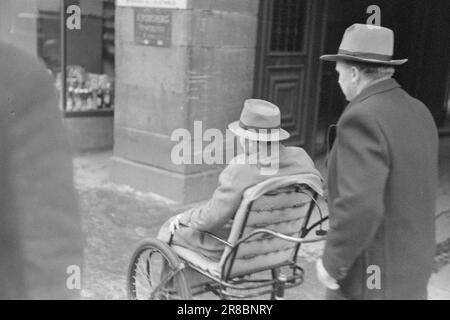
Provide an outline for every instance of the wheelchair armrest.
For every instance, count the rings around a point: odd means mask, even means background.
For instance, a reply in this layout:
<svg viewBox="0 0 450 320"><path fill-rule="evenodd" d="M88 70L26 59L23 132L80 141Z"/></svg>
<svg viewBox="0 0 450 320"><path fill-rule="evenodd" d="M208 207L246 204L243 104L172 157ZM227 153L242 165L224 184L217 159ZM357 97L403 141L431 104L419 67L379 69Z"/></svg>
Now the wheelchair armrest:
<svg viewBox="0 0 450 320"><path fill-rule="evenodd" d="M236 252L241 244L247 241L251 238L257 235L262 234L268 234L286 241L300 244L307 243L312 243L326 240L326 236L320 236L312 238L304 239L306 238L299 238L285 235L281 233L268 229L260 228L261 229L256 229L248 234L244 237L231 246L231 250L228 252L222 265L222 269L221 274L223 275L230 259L234 259L233 256L235 256Z"/></svg>
<svg viewBox="0 0 450 320"><path fill-rule="evenodd" d="M210 232L198 230L200 232L218 241L226 246L231 247L233 246L227 241L226 241ZM169 240L169 245L173 244L172 243L173 238L174 234L172 233ZM180 222L180 227L189 227L189 226L185 224Z"/></svg>
<svg viewBox="0 0 450 320"><path fill-rule="evenodd" d="M226 241L215 235L207 231L199 231L210 237L214 239L231 248L232 246L232 244L227 241Z"/></svg>
<svg viewBox="0 0 450 320"><path fill-rule="evenodd" d="M237 247L242 243L246 241L248 241L249 238L253 237L258 234L269 234L275 237L282 239L286 241L297 243L309 243L321 241L325 240L326 238L327 237L323 236L312 238L307 239L288 236L271 230L269 229L256 229L253 231L243 238L242 238L232 247Z"/></svg>

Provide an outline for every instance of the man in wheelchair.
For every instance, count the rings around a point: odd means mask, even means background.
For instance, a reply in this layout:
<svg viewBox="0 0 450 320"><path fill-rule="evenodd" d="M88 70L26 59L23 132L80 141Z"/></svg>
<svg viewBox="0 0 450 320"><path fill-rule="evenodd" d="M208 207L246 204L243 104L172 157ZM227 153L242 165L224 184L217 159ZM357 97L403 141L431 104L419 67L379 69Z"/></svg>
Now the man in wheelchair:
<svg viewBox="0 0 450 320"><path fill-rule="evenodd" d="M280 128L281 117L279 108L270 102L256 99L250 99L245 101L240 120L234 122L229 125L229 129L238 137L244 152L234 158L222 172L219 177L219 185L210 200L203 205L174 216L164 223L159 232L158 239L187 248L199 253L212 260L219 260L224 250L224 244L211 237L206 237L203 231L209 232L223 239L227 239L230 233L231 224L229 222L233 218L241 203L244 191L250 187L272 178L295 175L304 175L303 183L309 186L314 190L321 190L322 184L322 178L309 155L300 147L285 147L279 142L289 138L289 133ZM290 200L283 198L285 202Z"/></svg>

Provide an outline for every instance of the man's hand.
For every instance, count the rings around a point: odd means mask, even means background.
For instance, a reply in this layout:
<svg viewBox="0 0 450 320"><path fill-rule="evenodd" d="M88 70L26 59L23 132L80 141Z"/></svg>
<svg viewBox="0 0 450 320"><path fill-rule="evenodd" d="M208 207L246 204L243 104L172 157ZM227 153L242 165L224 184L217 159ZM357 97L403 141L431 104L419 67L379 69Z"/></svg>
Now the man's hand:
<svg viewBox="0 0 450 320"><path fill-rule="evenodd" d="M180 228L180 224L181 214L180 214L176 216L175 216L170 223L169 228L170 233L173 234L174 234L176 230Z"/></svg>
<svg viewBox="0 0 450 320"><path fill-rule="evenodd" d="M318 278L322 284L323 284L328 288L332 290L336 290L340 288L336 280L330 276L326 269L324 268L321 257L316 262L316 270Z"/></svg>

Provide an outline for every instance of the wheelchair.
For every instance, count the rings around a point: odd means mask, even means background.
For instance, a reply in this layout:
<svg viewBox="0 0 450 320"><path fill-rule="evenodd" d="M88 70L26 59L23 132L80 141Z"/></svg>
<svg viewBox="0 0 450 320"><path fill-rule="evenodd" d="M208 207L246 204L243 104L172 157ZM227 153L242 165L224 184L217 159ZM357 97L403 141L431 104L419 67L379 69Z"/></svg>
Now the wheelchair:
<svg viewBox="0 0 450 320"><path fill-rule="evenodd" d="M229 223L230 233L226 240L208 232L203 232L205 236L210 237L221 243L224 248L219 261L210 259L200 253L173 243L173 234L168 243L155 239L145 239L139 243L133 254L128 268L127 285L128 298L134 300L188 300L203 294L212 293L221 299L250 299L269 294L271 299L283 299L285 290L301 285L304 280L304 270L297 262L298 253L302 244L323 241L327 235L321 224L329 218L324 216L318 202L319 193L296 176L289 178L272 178L246 190L241 204L234 217ZM314 229L316 236L308 237ZM318 217L313 219L314 213L318 213Z"/></svg>

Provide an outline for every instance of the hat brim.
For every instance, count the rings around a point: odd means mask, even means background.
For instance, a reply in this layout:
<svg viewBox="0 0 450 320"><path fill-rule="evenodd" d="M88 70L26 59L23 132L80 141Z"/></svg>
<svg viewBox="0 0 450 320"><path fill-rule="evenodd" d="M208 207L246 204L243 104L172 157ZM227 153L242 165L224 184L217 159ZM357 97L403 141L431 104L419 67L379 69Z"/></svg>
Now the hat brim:
<svg viewBox="0 0 450 320"><path fill-rule="evenodd" d="M290 134L282 128L278 129L272 129L270 133L259 133L254 131L246 130L239 126L239 121L236 121L228 125L229 130L235 134L235 135L239 136L255 141L282 141L288 139L290 136Z"/></svg>
<svg viewBox="0 0 450 320"><path fill-rule="evenodd" d="M406 63L409 59L391 60L387 61L374 59L370 59L352 56L350 55L340 54L337 54L333 55L324 55L320 56L320 60L330 61L351 60L349 61L363 62L379 64L388 65L400 65Z"/></svg>

